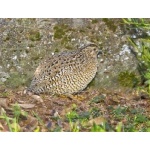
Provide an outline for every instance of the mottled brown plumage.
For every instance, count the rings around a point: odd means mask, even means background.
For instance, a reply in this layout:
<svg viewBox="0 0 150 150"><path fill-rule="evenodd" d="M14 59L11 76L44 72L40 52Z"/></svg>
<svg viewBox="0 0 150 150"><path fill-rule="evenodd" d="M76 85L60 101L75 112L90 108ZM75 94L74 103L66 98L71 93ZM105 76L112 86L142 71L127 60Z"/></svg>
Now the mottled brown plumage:
<svg viewBox="0 0 150 150"><path fill-rule="evenodd" d="M98 49L96 45L94 44L90 44L86 46L74 51L65 51L49 57L44 60L37 68L34 74L34 77L28 90L36 94L44 93L59 94L71 94L79 92L86 88L87 86L92 80L95 76L97 71L97 66L98 62L97 59Z"/></svg>

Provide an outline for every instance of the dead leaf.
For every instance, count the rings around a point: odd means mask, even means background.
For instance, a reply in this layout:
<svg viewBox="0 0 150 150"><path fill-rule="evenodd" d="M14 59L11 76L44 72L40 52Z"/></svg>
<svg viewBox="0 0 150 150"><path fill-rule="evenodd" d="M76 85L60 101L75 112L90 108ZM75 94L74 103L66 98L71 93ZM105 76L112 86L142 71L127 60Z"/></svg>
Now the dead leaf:
<svg viewBox="0 0 150 150"><path fill-rule="evenodd" d="M93 125L94 122L96 124L99 125L106 122L105 118L101 117L96 117L98 118L91 119L88 123L89 125Z"/></svg>
<svg viewBox="0 0 150 150"><path fill-rule="evenodd" d="M0 106L6 108L8 108L8 103L6 98L0 98Z"/></svg>
<svg viewBox="0 0 150 150"><path fill-rule="evenodd" d="M18 104L19 106L26 109L35 107L35 104Z"/></svg>
<svg viewBox="0 0 150 150"><path fill-rule="evenodd" d="M0 122L0 132L8 132L9 130L8 126L6 125L2 125Z"/></svg>
<svg viewBox="0 0 150 150"><path fill-rule="evenodd" d="M4 130L4 128L2 124L0 122L0 131Z"/></svg>
<svg viewBox="0 0 150 150"><path fill-rule="evenodd" d="M86 99L87 97L87 95L68 95L68 98L72 99L70 100L75 100L76 101L77 100L82 101Z"/></svg>
<svg viewBox="0 0 150 150"><path fill-rule="evenodd" d="M43 102L43 100L40 96L36 95L31 95L31 97L40 102Z"/></svg>
<svg viewBox="0 0 150 150"><path fill-rule="evenodd" d="M32 132L37 128L38 124L38 120L36 118L29 115L28 114L27 120L26 120L23 122L21 122L25 125L22 127L22 131L27 132Z"/></svg>

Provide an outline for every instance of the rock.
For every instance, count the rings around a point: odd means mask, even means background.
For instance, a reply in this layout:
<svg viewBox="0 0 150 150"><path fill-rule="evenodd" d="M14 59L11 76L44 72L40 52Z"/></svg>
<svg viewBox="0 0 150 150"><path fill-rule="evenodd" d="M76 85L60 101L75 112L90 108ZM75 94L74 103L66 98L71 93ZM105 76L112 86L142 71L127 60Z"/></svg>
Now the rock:
<svg viewBox="0 0 150 150"><path fill-rule="evenodd" d="M8 73L4 72L3 73L0 69L0 82L4 82L10 77Z"/></svg>
<svg viewBox="0 0 150 150"><path fill-rule="evenodd" d="M48 19L8 19L2 18L0 21L0 42L1 46L0 53L0 82L5 82L3 83L8 84L7 80L10 75L17 72L19 76L23 76L23 80L22 77L17 84L17 86L22 85L28 86L36 68L43 58L48 55L62 51L66 49L71 50L76 49L82 45L86 44L88 42L92 42L97 44L104 53L104 55L99 56L99 68L98 72L94 81L94 86L100 89L103 88L120 88L118 81L118 75L122 72L128 70L132 72L138 73L137 68L138 64L135 57L131 52L126 39L127 35L125 35L123 30L120 25L121 19L92 19L88 18L82 19L83 18L63 19L58 18ZM12 84L16 81L16 77L15 80L11 79L12 82L8 82ZM24 81L22 82L20 80Z"/></svg>

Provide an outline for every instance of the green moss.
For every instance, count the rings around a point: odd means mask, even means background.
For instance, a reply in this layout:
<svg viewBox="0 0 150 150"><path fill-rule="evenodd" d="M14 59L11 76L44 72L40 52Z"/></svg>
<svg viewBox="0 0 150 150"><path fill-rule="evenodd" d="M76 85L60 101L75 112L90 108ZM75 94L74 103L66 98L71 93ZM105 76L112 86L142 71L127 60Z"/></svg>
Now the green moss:
<svg viewBox="0 0 150 150"><path fill-rule="evenodd" d="M58 53L59 51L59 49L57 48L55 48L55 52Z"/></svg>
<svg viewBox="0 0 150 150"><path fill-rule="evenodd" d="M61 44L64 45L71 41L71 38L67 36L64 36L61 41Z"/></svg>
<svg viewBox="0 0 150 150"><path fill-rule="evenodd" d="M70 50L74 48L73 47L71 43L71 37L72 36L64 35L61 41L61 45L63 45L66 49Z"/></svg>
<svg viewBox="0 0 150 150"><path fill-rule="evenodd" d="M98 19L92 19L92 24L94 24L98 23Z"/></svg>
<svg viewBox="0 0 150 150"><path fill-rule="evenodd" d="M1 92L0 94L0 98L1 97L5 98L9 96L9 93L7 92Z"/></svg>
<svg viewBox="0 0 150 150"><path fill-rule="evenodd" d="M89 36L91 42L93 43L97 43L101 40L99 36L97 35L93 35Z"/></svg>
<svg viewBox="0 0 150 150"><path fill-rule="evenodd" d="M84 29L80 29L79 32L81 33L85 33L85 30Z"/></svg>
<svg viewBox="0 0 150 150"><path fill-rule="evenodd" d="M4 38L3 41L5 42L9 40L11 38L8 36Z"/></svg>
<svg viewBox="0 0 150 150"><path fill-rule="evenodd" d="M137 76L134 72L124 71L125 72L121 72L118 76L118 80L120 85L126 87L131 87L132 88L136 86L139 82L139 80Z"/></svg>
<svg viewBox="0 0 150 150"><path fill-rule="evenodd" d="M35 51L37 50L32 50L31 53L31 60L35 61L38 60L39 60L40 56L41 58L43 54L42 53L40 54Z"/></svg>
<svg viewBox="0 0 150 150"><path fill-rule="evenodd" d="M27 79L26 75L19 74L18 72L15 72L11 74L9 79L5 82L6 84L6 86L13 88L17 88L21 86L26 84L27 80Z"/></svg>
<svg viewBox="0 0 150 150"><path fill-rule="evenodd" d="M113 19L103 18L103 20L109 29L113 31L114 32L115 32L117 27L114 22Z"/></svg>
<svg viewBox="0 0 150 150"><path fill-rule="evenodd" d="M33 30L29 32L29 39L32 41L39 41L41 38L40 32L35 30Z"/></svg>
<svg viewBox="0 0 150 150"><path fill-rule="evenodd" d="M54 38L57 39L61 39L69 29L68 26L68 25L63 24L61 25L56 25L54 28Z"/></svg>
<svg viewBox="0 0 150 150"><path fill-rule="evenodd" d="M91 29L93 28L89 25L88 24L87 29Z"/></svg>
<svg viewBox="0 0 150 150"><path fill-rule="evenodd" d="M66 49L71 50L74 48L72 46L68 44L68 45L65 46Z"/></svg>
<svg viewBox="0 0 150 150"><path fill-rule="evenodd" d="M22 19L21 18L17 18L16 20L19 25L21 25L22 21Z"/></svg>
<svg viewBox="0 0 150 150"><path fill-rule="evenodd" d="M34 46L36 45L32 44L27 45L31 48L32 47L36 47Z"/></svg>
<svg viewBox="0 0 150 150"><path fill-rule="evenodd" d="M64 36L62 35L65 35L65 32L61 29L59 29L55 31L54 36L55 39L60 39Z"/></svg>
<svg viewBox="0 0 150 150"><path fill-rule="evenodd" d="M88 85L88 87L95 87L96 83L95 77Z"/></svg>

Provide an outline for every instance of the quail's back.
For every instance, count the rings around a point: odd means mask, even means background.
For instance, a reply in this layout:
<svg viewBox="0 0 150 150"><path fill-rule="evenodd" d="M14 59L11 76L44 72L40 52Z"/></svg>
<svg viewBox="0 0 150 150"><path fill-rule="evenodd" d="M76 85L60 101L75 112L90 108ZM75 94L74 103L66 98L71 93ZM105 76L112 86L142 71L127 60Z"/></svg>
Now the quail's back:
<svg viewBox="0 0 150 150"><path fill-rule="evenodd" d="M44 93L59 94L71 94L79 92L86 88L87 86L92 80L95 76L97 71L97 65L98 63L97 58L98 50L97 46L93 44L90 44L86 46L74 51L64 52L59 53L55 55L49 57L42 61L40 65L37 68L34 74L34 76L30 86L27 91L30 91L36 94Z"/></svg>

